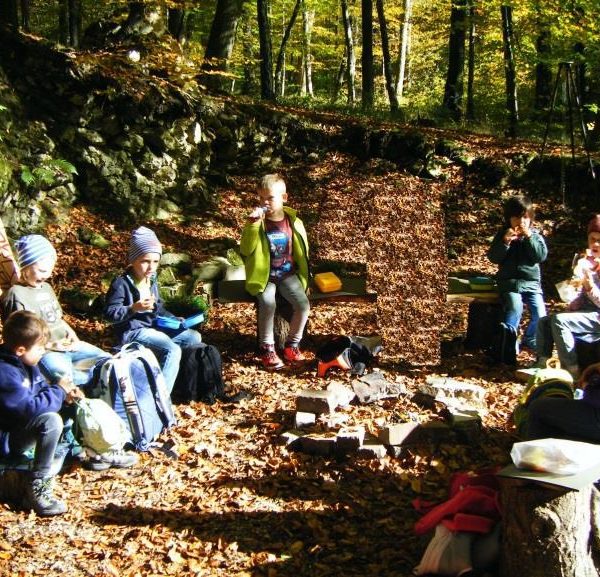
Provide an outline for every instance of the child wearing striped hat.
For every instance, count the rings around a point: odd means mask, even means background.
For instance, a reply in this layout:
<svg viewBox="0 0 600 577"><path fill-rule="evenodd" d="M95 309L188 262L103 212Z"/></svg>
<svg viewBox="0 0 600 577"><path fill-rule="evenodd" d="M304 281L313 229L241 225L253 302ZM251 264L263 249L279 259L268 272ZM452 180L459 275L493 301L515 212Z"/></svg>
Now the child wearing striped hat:
<svg viewBox="0 0 600 577"><path fill-rule="evenodd" d="M186 329L176 334L168 334L157 327L157 317L176 317L165 308L160 295L156 275L162 253L162 246L155 233L149 228L142 226L132 231L128 255L128 267L123 273L114 279L106 295L104 313L106 318L112 323L117 338L121 345L135 341L150 349L155 354L163 372L168 390L172 391L179 368L182 353L181 348L192 347L201 344L201 334L193 329Z"/></svg>
<svg viewBox="0 0 600 577"><path fill-rule="evenodd" d="M17 260L21 270L19 283L14 285L3 295L2 308L2 317L4 321L15 310L25 310L35 313L47 323L50 331L50 339L46 346L47 351L42 357L39 364L43 374L53 384L64 378L78 386L85 386L91 380L93 367L101 359L108 358L110 354L91 344L80 340L74 330L63 317L63 312L53 289L47 281L52 274L57 258L56 250L44 236L33 234L19 238L15 244Z"/></svg>

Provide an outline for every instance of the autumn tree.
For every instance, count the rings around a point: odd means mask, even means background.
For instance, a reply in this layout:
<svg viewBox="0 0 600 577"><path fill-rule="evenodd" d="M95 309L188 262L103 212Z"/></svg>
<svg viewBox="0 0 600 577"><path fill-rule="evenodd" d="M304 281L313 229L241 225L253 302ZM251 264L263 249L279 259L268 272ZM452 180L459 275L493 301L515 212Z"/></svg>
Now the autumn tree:
<svg viewBox="0 0 600 577"><path fill-rule="evenodd" d="M464 86L464 81L463 77L465 57L465 45L467 22L467 0L453 0L451 9L447 74L443 100L443 107L448 110L451 115L455 120L459 120L462 116L463 112L462 105Z"/></svg>
<svg viewBox="0 0 600 577"><path fill-rule="evenodd" d="M362 69L362 109L372 109L374 104L374 77L373 54L373 7L372 0L361 0L362 28L362 55L361 59Z"/></svg>

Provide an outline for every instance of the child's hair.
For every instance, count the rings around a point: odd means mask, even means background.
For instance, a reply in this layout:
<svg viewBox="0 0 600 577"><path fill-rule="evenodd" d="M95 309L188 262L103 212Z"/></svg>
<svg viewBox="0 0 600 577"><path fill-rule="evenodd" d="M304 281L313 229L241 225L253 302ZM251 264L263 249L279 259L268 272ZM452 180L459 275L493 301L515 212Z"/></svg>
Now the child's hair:
<svg viewBox="0 0 600 577"><path fill-rule="evenodd" d="M22 346L28 349L40 341L46 343L49 337L49 330L45 321L32 312L24 310L17 310L10 314L3 324L3 329L2 333L4 345L10 350L13 351Z"/></svg>
<svg viewBox="0 0 600 577"><path fill-rule="evenodd" d="M517 195L510 198L505 202L504 209L504 218L506 223L510 226L510 219L513 217L521 217L526 215L533 221L535 214L532 201L527 196L521 195Z"/></svg>
<svg viewBox="0 0 600 577"><path fill-rule="evenodd" d="M259 187L259 190L274 191L276 190L282 194L286 193L286 185L284 180L282 176L277 173L272 174L268 174L262 177Z"/></svg>

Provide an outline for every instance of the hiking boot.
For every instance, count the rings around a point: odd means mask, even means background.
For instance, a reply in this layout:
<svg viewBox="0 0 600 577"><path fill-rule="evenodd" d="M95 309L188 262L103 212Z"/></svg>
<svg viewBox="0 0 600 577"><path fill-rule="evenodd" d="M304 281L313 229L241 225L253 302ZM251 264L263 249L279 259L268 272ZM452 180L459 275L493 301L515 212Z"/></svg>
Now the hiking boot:
<svg viewBox="0 0 600 577"><path fill-rule="evenodd" d="M276 370L280 369L285 365L281 359L273 348L262 348L260 358L264 369L270 370Z"/></svg>
<svg viewBox="0 0 600 577"><path fill-rule="evenodd" d="M67 507L65 503L54 496L53 491L53 477L47 478L35 478L30 480L26 488L26 494L23 500L23 507L26 509L33 509L38 516L51 516L63 514L67 511Z"/></svg>
<svg viewBox="0 0 600 577"><path fill-rule="evenodd" d="M304 354L302 353L297 345L286 345L283 351L283 356L286 362L295 363L301 362L306 360Z"/></svg>
<svg viewBox="0 0 600 577"><path fill-rule="evenodd" d="M90 459L85 463L86 468L95 471L102 471L112 467L117 468L130 468L138 462L138 455L132 452L129 452L122 449L118 450L108 451L100 454L88 447L85 447Z"/></svg>

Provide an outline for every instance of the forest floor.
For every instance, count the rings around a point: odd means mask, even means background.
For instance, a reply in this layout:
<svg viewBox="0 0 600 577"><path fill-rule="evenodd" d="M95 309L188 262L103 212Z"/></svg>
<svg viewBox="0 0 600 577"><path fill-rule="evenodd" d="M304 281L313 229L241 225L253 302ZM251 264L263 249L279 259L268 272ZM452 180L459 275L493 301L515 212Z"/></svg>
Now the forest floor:
<svg viewBox="0 0 600 577"><path fill-rule="evenodd" d="M61 475L57 490L70 506L66 515L46 520L4 504L0 509L0 575L139 576L177 575L278 576L408 576L420 558L431 535L416 537L412 528L419 515L410 503L417 497L438 503L446 498L452 473L506 465L515 435L508 421L522 387L508 368L492 366L481 352L464 351L460 343L466 324L467 305L449 305L441 366L406 369L387 362L384 348L379 367L390 381L402 378L411 393L431 374L447 375L483 386L488 409L480 436L465 440L449 434L447 439L410 447L399 458L367 459L351 456L344 459L323 458L290 451L278 441L281 433L292 428L296 393L303 388L324 388L328 381L316 378L314 362L299 369L268 373L260 369L255 358L255 320L253 306L244 303L214 305L202 337L222 350L226 380L232 390L250 390L255 396L236 405L191 403L177 406L179 425L163 437L177 442L178 459L157 449L141 455L140 464L131 470L89 471L76 467ZM56 288L71 286L97 291L105 271L123 266L130 232L81 206L73 208L69 221L51 226L46 232L58 248L59 262L52 282ZM481 191L474 179L459 187L460 169L444 181L432 181L431 187L445 187L445 214L450 271L494 273L484 254L499 222L502 200L513 191ZM244 215L254 204L255 178L233 177L220 191L213 211L187 221L144 223L154 228L168 251L189 253L196 264L238 242ZM583 224L589 214L583 202L572 202L578 210L564 208L557 192L530 191L539 210L539 225L547 235L551 255L544 271L547 301L556 304L552 284L567 275L573 252L585 243ZM318 201L322 173L338 186L358 190L375 182L372 171L348 156L330 155L314 164L285 168L292 206L300 210ZM375 330L372 304L318 304L312 309L306 352L313 359L315 342L331 334L371 334ZM349 425L360 424L373 433L396 413L410 413L422 419L440 419L439 415L416 405L409 395L339 410ZM97 318L66 314L82 338L109 347L110 337L106 325ZM111 242L109 249L95 249L76 240L79 226L97 231ZM490 148L489 154L504 154L503 143L471 140L470 146ZM521 366L532 362L534 357L524 352L519 359ZM329 378L349 382L349 376L337 372Z"/></svg>

